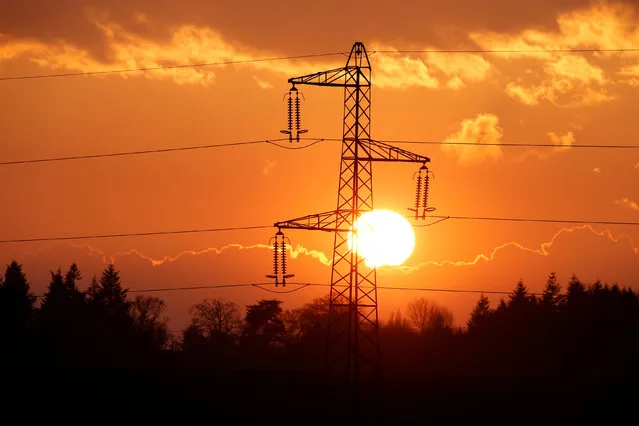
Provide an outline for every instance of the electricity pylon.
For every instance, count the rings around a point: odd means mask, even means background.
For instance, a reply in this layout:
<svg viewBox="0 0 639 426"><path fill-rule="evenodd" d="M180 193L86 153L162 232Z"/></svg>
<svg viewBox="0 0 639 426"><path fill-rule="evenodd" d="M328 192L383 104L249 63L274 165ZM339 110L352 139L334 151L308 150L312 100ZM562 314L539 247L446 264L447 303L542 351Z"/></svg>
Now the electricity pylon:
<svg viewBox="0 0 639 426"><path fill-rule="evenodd" d="M376 269L367 267L357 253L357 230L355 225L360 214L373 210L372 162L394 162L427 163L431 159L388 144L372 140L370 136L371 112L371 67L364 44L356 41L344 67L288 79L292 85L306 85L344 87L344 115L340 170L336 210L301 217L275 223L277 229L298 229L326 231L335 233L329 305L329 314L326 361L329 369L345 375L351 383L357 382L366 372L379 373L379 337Z"/></svg>

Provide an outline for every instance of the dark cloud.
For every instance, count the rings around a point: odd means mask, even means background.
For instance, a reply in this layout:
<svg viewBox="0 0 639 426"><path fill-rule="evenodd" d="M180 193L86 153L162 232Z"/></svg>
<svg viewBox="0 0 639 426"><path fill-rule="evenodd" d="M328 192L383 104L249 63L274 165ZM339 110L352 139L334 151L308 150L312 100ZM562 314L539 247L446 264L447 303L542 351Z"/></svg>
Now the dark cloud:
<svg viewBox="0 0 639 426"><path fill-rule="evenodd" d="M553 29L556 25L555 18L559 12L588 4L582 0L538 0L534 2L510 2L499 0L461 0L448 2L415 0L396 2L380 1L365 5L334 0L305 4L290 0L271 2L254 1L160 0L70 0L60 1L38 0L25 0L0 3L0 32L11 37L35 38L46 42L64 40L92 51L98 57L104 57L104 34L95 26L91 18L112 20L135 33L158 40L170 37L170 27L187 24L210 27L219 31L230 41L240 42L256 48L294 54L347 48L355 40L378 40L395 42L399 45L459 47L468 31L482 29L504 32L515 31L524 27ZM136 18L141 12L149 18L149 23L141 23ZM451 37L451 27L456 29L457 37Z"/></svg>

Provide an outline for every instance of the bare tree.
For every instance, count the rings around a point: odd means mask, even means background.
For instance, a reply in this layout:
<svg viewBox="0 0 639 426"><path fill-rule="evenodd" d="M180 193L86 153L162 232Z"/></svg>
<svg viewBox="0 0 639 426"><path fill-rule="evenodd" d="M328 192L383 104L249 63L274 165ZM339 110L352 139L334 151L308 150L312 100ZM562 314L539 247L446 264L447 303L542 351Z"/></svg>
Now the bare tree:
<svg viewBox="0 0 639 426"><path fill-rule="evenodd" d="M135 329L151 337L153 342L159 347L164 347L168 341L168 336L167 327L168 319L165 315L166 307L165 301L157 297L137 296L130 305L130 313Z"/></svg>
<svg viewBox="0 0 639 426"><path fill-rule="evenodd" d="M165 301L156 297L141 296L141 295L135 298L130 307L131 313L134 323L134 325L143 330L149 329L158 326L165 326L168 320L167 318L162 316L166 309Z"/></svg>
<svg viewBox="0 0 639 426"><path fill-rule="evenodd" d="M235 335L239 333L241 327L240 312L238 305L232 302L226 302L215 299L206 299L191 308L190 312L192 316L191 324L201 331L205 336L210 337L217 335Z"/></svg>
<svg viewBox="0 0 639 426"><path fill-rule="evenodd" d="M412 326L415 327L420 334L426 333L432 330L452 329L453 321L453 316L451 311L447 308L425 298L420 298L409 302L407 307L409 320Z"/></svg>

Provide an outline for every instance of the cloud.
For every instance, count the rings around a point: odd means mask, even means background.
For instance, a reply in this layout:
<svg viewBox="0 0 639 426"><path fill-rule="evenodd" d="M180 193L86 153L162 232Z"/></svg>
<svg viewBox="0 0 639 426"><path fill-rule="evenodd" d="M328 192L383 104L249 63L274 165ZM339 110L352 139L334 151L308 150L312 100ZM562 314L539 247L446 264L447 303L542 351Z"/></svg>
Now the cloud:
<svg viewBox="0 0 639 426"><path fill-rule="evenodd" d="M551 50L582 49L618 49L635 47L639 41L639 30L636 24L638 18L635 9L630 5L601 3L559 14L556 19L557 31L542 31L535 29L526 29L516 34L504 34L492 32L472 32L469 37L482 48L493 50L516 50L522 53L497 53L496 55L511 61L526 61L527 68L541 70L541 76L532 72L527 75L529 82L525 83L520 80L509 82L505 88L506 93L514 99L526 105L537 105L544 100L560 106L592 106L615 99L603 86L611 82L602 67L595 63L605 64L610 73L616 67L623 67L616 74L633 77L626 82L632 85L639 73L639 63L628 65L626 61L619 61L620 57L637 62L636 56L623 56L604 53L589 54L588 58L583 54L549 53L529 53Z"/></svg>
<svg viewBox="0 0 639 426"><path fill-rule="evenodd" d="M422 87L433 89L443 87L455 90L463 87L470 83L480 82L486 79L489 75L493 65L480 55L474 54L460 54L452 55L429 52L417 57L412 57L406 54L398 53L396 48L374 42L371 46L371 51L376 52L369 57L375 69L374 84L380 87L397 88ZM435 49L426 46L424 50Z"/></svg>
<svg viewBox="0 0 639 426"><path fill-rule="evenodd" d="M113 71L125 69L154 68L171 66L178 67L144 72L131 72L118 74L120 78L143 77L150 79L169 79L179 84L199 84L207 86L215 82L217 71L225 66L179 67L184 64L202 64L224 62L246 62L233 66L283 74L290 76L310 74L322 69L333 69L343 65L342 59L324 63L293 60L258 61L263 58L284 56L280 53L260 50L226 41L222 33L205 26L183 25L171 28L168 39L161 41L138 34L115 22L91 18L95 27L103 34L106 60L96 58L91 51L70 43L61 41L47 43L37 40L9 40L0 44L0 61L25 57L44 68L77 72ZM425 54L417 57L396 53L397 49L386 46L377 46L372 49L386 51L369 56L375 67L374 85L383 88L407 88L414 87L459 89L470 83L485 80L493 66L480 55L466 54L455 55ZM256 75L252 77L261 89L270 89L272 85ZM134 22L144 24L149 21L145 14L134 15Z"/></svg>
<svg viewBox="0 0 639 426"><path fill-rule="evenodd" d="M54 70L62 69L75 72L115 71L125 69L152 68L193 64L252 61L260 58L282 56L271 52L264 52L227 42L221 34L211 28L191 25L184 25L171 29L169 41L158 41L136 34L113 22L106 22L95 20L94 24L104 35L107 61L98 60L90 51L63 41L48 43L36 40L10 40L0 43L0 62L21 57L25 57L42 67ZM195 66L140 72L118 73L119 78L127 78L143 76L150 79L169 79L179 84L192 84L211 85L215 80L216 75L212 68L204 66ZM312 64L287 60L237 64L236 66L296 75L301 75L316 71L317 66L329 68L334 68L335 64ZM267 82L257 82L262 88L266 88ZM217 71L225 66L217 66Z"/></svg>
<svg viewBox="0 0 639 426"><path fill-rule="evenodd" d="M546 65L546 74L553 75L562 76L577 80L585 83L594 82L602 84L606 81L604 72L601 68L591 64L584 57L575 55L564 55L558 60L550 62Z"/></svg>
<svg viewBox="0 0 639 426"><path fill-rule="evenodd" d="M548 132L547 134L553 144L560 145L562 146L554 148L555 151L564 151L570 148L570 146L574 144L575 138L573 132L569 132L561 136L560 136L553 132Z"/></svg>
<svg viewBox="0 0 639 426"><path fill-rule="evenodd" d="M638 203L628 199L629 198L623 198L619 200L615 200L614 203L623 207L625 207L635 211L639 211L639 205Z"/></svg>
<svg viewBox="0 0 639 426"><path fill-rule="evenodd" d="M488 113L478 114L476 118L463 120L460 126L460 130L446 138L445 142L466 142L484 144L498 144L501 140L503 136L503 132L502 128L498 126L499 119L496 115ZM481 146L473 145L448 145L444 144L441 149L457 155L460 163L477 163L487 159L496 160L500 158L502 154L501 147L494 145Z"/></svg>
<svg viewBox="0 0 639 426"><path fill-rule="evenodd" d="M639 161L634 167L637 169L639 169Z"/></svg>
<svg viewBox="0 0 639 426"><path fill-rule="evenodd" d="M441 85L438 80L433 74L426 64L424 60L412 58L406 55L394 54L378 53L370 60L374 61L375 69L374 81L376 85L382 88L403 88L416 87L437 88ZM397 50L392 48L383 47L378 50Z"/></svg>
<svg viewBox="0 0 639 426"><path fill-rule="evenodd" d="M273 87L274 86L270 83L262 80L256 76L252 76L254 80L261 89L272 89Z"/></svg>
<svg viewBox="0 0 639 426"><path fill-rule="evenodd" d="M492 32L477 32L471 33L470 37L483 47L498 50L542 51L553 49L567 49L586 48L607 49L630 48L636 47L636 43L639 39L639 29L636 24L638 15L632 5L618 3L614 4L599 3L559 14L556 19L557 31L551 32L544 32L533 29L526 29L515 35L509 35ZM506 58L534 58L551 59L557 57L553 54L547 53L543 54L537 53L504 53L500 55Z"/></svg>
<svg viewBox="0 0 639 426"><path fill-rule="evenodd" d="M108 257L109 263L115 264L118 259L130 256L135 256L150 263L153 266L159 266L168 263L172 263L181 258L187 256L198 256L209 253L220 255L231 249L244 251L257 249L268 250L273 250L272 246L265 244L244 245L235 243L231 243L219 248L212 247L201 250L185 250L173 256L165 256L157 258L147 255L136 249L131 249L123 252L119 252L112 254ZM316 260L325 266L331 266L331 261L326 254L320 251L306 248L299 244L295 247L287 245L291 259L297 259L301 256L306 256ZM85 248L88 253L94 256L99 253L103 263L106 264L107 257L99 250L86 245L82 246L75 246Z"/></svg>
<svg viewBox="0 0 639 426"><path fill-rule="evenodd" d="M614 96L609 93L605 88L595 88L587 87L586 83L575 79L556 77L544 80L540 84L524 85L519 83L511 82L506 85L505 93L514 99L526 105L531 106L538 105L543 99L557 106L569 107L586 106L592 106L613 100Z"/></svg>
<svg viewBox="0 0 639 426"><path fill-rule="evenodd" d="M454 80L460 82L464 85L473 82L479 82L485 80L494 66L480 55L472 54L448 54L428 53L427 59L429 63L439 71L451 79L449 82L449 87L454 88L458 88L462 86L458 84L451 87L450 81Z"/></svg>
<svg viewBox="0 0 639 426"><path fill-rule="evenodd" d="M601 173L601 169L599 167L595 167L593 170L593 172L597 173Z"/></svg>
<svg viewBox="0 0 639 426"><path fill-rule="evenodd" d="M610 230L597 231L590 225L581 225L569 228L562 228L554 234L550 240L542 243L538 248L527 247L515 241L507 242L496 247L487 254L481 253L477 255L471 260L460 260L426 261L414 266L399 266L395 268L408 272L414 272L426 266L446 266L467 267L476 265L482 262L491 262L495 260L497 253L507 248L514 248L544 257L548 257L552 253L551 249L562 234L571 234L580 231L588 231L596 236L604 238L614 243L619 243L626 240L633 254L639 256L639 249L631 237L624 235L614 236Z"/></svg>
<svg viewBox="0 0 639 426"><path fill-rule="evenodd" d="M133 16L134 21L139 24L145 24L149 23L149 19L147 15L141 12L136 12Z"/></svg>
<svg viewBox="0 0 639 426"><path fill-rule="evenodd" d="M268 161L265 165L262 170L262 174L266 176L268 176L274 168L276 165L276 161Z"/></svg>
<svg viewBox="0 0 639 426"><path fill-rule="evenodd" d="M558 145L551 150L545 149L529 149L515 159L517 161L522 161L532 157L536 158L540 160L545 160L549 159L552 153L568 151L575 141L574 133L570 131L562 135L559 135L554 132L549 132L546 134L549 138L551 143L554 145Z"/></svg>

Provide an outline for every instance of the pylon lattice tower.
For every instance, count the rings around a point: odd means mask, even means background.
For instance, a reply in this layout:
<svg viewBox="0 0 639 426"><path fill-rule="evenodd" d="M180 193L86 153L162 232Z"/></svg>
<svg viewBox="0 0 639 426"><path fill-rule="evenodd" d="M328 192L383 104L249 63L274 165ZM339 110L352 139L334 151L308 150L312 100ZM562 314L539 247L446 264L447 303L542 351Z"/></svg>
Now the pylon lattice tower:
<svg viewBox="0 0 639 426"><path fill-rule="evenodd" d="M376 268L368 268L357 254L357 220L360 214L373 210L373 162L405 162L426 164L431 159L394 146L371 139L371 65L363 43L355 42L344 67L288 79L292 85L305 85L344 87L344 112L343 133L337 203L336 210L309 215L275 223L277 229L298 229L327 231L335 234L332 264L326 361L329 369L345 375L350 382L357 382L364 373L379 373L379 337Z"/></svg>

